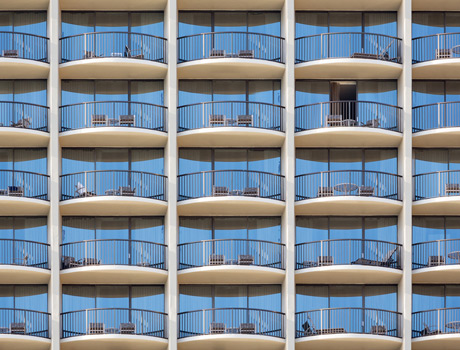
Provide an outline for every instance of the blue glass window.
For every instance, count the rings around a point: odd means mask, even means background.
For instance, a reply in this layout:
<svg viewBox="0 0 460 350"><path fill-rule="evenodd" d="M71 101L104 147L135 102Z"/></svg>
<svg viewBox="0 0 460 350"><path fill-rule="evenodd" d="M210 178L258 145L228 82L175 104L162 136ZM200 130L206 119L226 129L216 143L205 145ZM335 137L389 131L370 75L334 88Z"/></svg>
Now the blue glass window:
<svg viewBox="0 0 460 350"><path fill-rule="evenodd" d="M36 148L22 149L21 148L9 149L3 148L5 149L0 149L0 170L6 170L27 171L42 174L47 174L47 149Z"/></svg>
<svg viewBox="0 0 460 350"><path fill-rule="evenodd" d="M47 285L0 285L0 308L7 308L20 309L43 312L48 312L48 300Z"/></svg>

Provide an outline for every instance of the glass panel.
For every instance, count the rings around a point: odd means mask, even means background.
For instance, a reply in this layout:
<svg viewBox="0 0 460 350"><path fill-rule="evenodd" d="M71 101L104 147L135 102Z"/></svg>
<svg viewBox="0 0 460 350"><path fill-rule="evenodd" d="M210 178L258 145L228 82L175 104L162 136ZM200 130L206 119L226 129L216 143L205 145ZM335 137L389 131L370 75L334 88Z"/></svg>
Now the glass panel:
<svg viewBox="0 0 460 350"><path fill-rule="evenodd" d="M11 32L13 31L13 13L9 12L0 12L0 31Z"/></svg>
<svg viewBox="0 0 460 350"><path fill-rule="evenodd" d="M203 171L207 171L212 170L211 153L211 149L179 149L179 174L186 174Z"/></svg>
<svg viewBox="0 0 460 350"><path fill-rule="evenodd" d="M214 12L214 32L247 32L247 12Z"/></svg>
<svg viewBox="0 0 460 350"><path fill-rule="evenodd" d="M3 308L14 308L14 286L12 285L0 285L0 307ZM5 326L9 327L9 324Z"/></svg>
<svg viewBox="0 0 460 350"><path fill-rule="evenodd" d="M414 149L414 167L413 171L415 175L420 174L439 171L443 171L448 170L448 151L443 149Z"/></svg>
<svg viewBox="0 0 460 350"><path fill-rule="evenodd" d="M18 102L22 102L35 104L45 106L47 105L47 85L46 80L18 80L14 82L14 101Z"/></svg>
<svg viewBox="0 0 460 350"><path fill-rule="evenodd" d="M262 240L280 243L281 241L281 217L258 217L256 218L248 218L248 239Z"/></svg>
<svg viewBox="0 0 460 350"><path fill-rule="evenodd" d="M426 310L436 309L445 307L444 296L444 286L436 285L418 285L414 284L412 288L413 293L412 296L412 312L416 312Z"/></svg>
<svg viewBox="0 0 460 350"><path fill-rule="evenodd" d="M322 34L328 32L328 13L324 12L296 12L296 38L312 35Z"/></svg>
<svg viewBox="0 0 460 350"><path fill-rule="evenodd" d="M413 12L412 17L412 38L414 38L442 33L444 32L444 12Z"/></svg>
<svg viewBox="0 0 460 350"><path fill-rule="evenodd" d="M248 286L248 295L249 299L247 307L257 309L267 310L280 312L282 311L281 300L281 286L277 285L264 285L260 286Z"/></svg>
<svg viewBox="0 0 460 350"><path fill-rule="evenodd" d="M90 171L95 170L95 157L93 149L80 149L62 148L62 174L70 174L85 171Z"/></svg>
<svg viewBox="0 0 460 350"><path fill-rule="evenodd" d="M248 170L259 171L270 173L279 174L281 173L281 160L280 149L251 150L251 148L248 152Z"/></svg>
<svg viewBox="0 0 460 350"><path fill-rule="evenodd" d="M96 218L96 239L129 239L129 219L125 217L103 217L99 218Z"/></svg>
<svg viewBox="0 0 460 350"><path fill-rule="evenodd" d="M61 15L61 37L71 36L86 33L95 32L95 14L92 12L65 12L63 11Z"/></svg>
<svg viewBox="0 0 460 350"><path fill-rule="evenodd" d="M329 171L328 160L328 149L296 149L296 175L299 175L324 171Z"/></svg>
<svg viewBox="0 0 460 350"><path fill-rule="evenodd" d="M160 312L164 312L164 286L131 286L131 307L134 309L147 310Z"/></svg>
<svg viewBox="0 0 460 350"><path fill-rule="evenodd" d="M280 95L280 81L248 81L248 101L255 102L260 102L272 104L279 105L281 104Z"/></svg>
<svg viewBox="0 0 460 350"><path fill-rule="evenodd" d="M460 239L460 217L446 217L446 239ZM456 248L459 246L458 243L455 243L454 246ZM451 251L448 251L447 254L451 253Z"/></svg>
<svg viewBox="0 0 460 350"><path fill-rule="evenodd" d="M178 36L180 37L185 36L203 33L208 33L212 31L211 26L211 13L207 12L179 12L178 18L179 22Z"/></svg>
<svg viewBox="0 0 460 350"><path fill-rule="evenodd" d="M247 170L248 165L247 162L247 149L214 149L214 170Z"/></svg>
<svg viewBox="0 0 460 350"><path fill-rule="evenodd" d="M212 239L212 218L202 217L182 217L178 220L180 221L179 232L179 244L193 242L204 240L208 240Z"/></svg>
<svg viewBox="0 0 460 350"><path fill-rule="evenodd" d="M363 170L363 154L362 150L358 149L330 149L330 170L332 171L337 170L341 171L358 170Z"/></svg>
<svg viewBox="0 0 460 350"><path fill-rule="evenodd" d="M445 100L445 89L444 82L440 81L413 81L412 91L413 105L414 107L424 105L435 103L444 102Z"/></svg>
<svg viewBox="0 0 460 350"><path fill-rule="evenodd" d="M267 34L276 36L280 36L281 26L281 16L280 12L248 12L248 32L253 33Z"/></svg>
<svg viewBox="0 0 460 350"><path fill-rule="evenodd" d="M296 312L300 312L320 309L329 308L328 293L328 286L326 285L318 286L320 285L298 285L296 288Z"/></svg>
<svg viewBox="0 0 460 350"><path fill-rule="evenodd" d="M43 37L47 37L47 16L46 12L40 11L42 12L14 12L14 32L20 33L24 33L38 35Z"/></svg>
<svg viewBox="0 0 460 350"><path fill-rule="evenodd" d="M459 33L460 31L460 13L456 12L446 12L445 15L445 27L446 25L445 32L448 33Z"/></svg>
<svg viewBox="0 0 460 350"><path fill-rule="evenodd" d="M397 12L372 12L370 13L364 13L364 32L369 33L386 35L396 37L398 33L397 32ZM381 49L386 49L382 47Z"/></svg>
<svg viewBox="0 0 460 350"><path fill-rule="evenodd" d="M78 80L61 80L61 102L63 106L66 105L87 102L95 101L95 85L94 81Z"/></svg>
<svg viewBox="0 0 460 350"><path fill-rule="evenodd" d="M460 306L460 286L456 285L447 285L445 288L446 297L445 306L447 308L459 308Z"/></svg>
<svg viewBox="0 0 460 350"><path fill-rule="evenodd" d="M446 93L445 100L448 102L456 102L460 101L460 82L458 81L447 81L445 82L446 86Z"/></svg>
<svg viewBox="0 0 460 350"><path fill-rule="evenodd" d="M239 218L234 217L228 218L221 217L223 218L215 217L214 220L214 239L247 239L247 218L243 217Z"/></svg>
<svg viewBox="0 0 460 350"><path fill-rule="evenodd" d="M369 239L381 241L398 242L398 225L397 227L398 219L395 217L364 217L365 227L365 239Z"/></svg>
<svg viewBox="0 0 460 350"><path fill-rule="evenodd" d="M328 307L335 308L357 307L359 308L363 307L363 287L358 285L329 285L330 301L330 306Z"/></svg>
<svg viewBox="0 0 460 350"><path fill-rule="evenodd" d="M362 32L362 12L331 12L329 15L329 33L346 32Z"/></svg>
<svg viewBox="0 0 460 350"><path fill-rule="evenodd" d="M164 245L164 219L159 217L132 217L130 221L131 221L131 239L136 240L151 242L159 243Z"/></svg>
<svg viewBox="0 0 460 350"><path fill-rule="evenodd" d="M131 95L130 97L132 102L136 102L149 103L164 106L164 86L163 81L131 81Z"/></svg>
<svg viewBox="0 0 460 350"><path fill-rule="evenodd" d="M398 173L397 149L373 149L369 150L364 150L365 162L364 166L365 170L370 171L384 172L394 174Z"/></svg>
<svg viewBox="0 0 460 350"><path fill-rule="evenodd" d="M28 149L13 149L14 165L14 169L20 171L26 171L33 172L41 174L47 174L47 149L42 149L30 148Z"/></svg>
<svg viewBox="0 0 460 350"><path fill-rule="evenodd" d="M7 101L11 102L14 101L14 93L13 95L14 89L14 81L6 80L0 80L0 101ZM1 12L0 14L0 22L1 20Z"/></svg>
<svg viewBox="0 0 460 350"><path fill-rule="evenodd" d="M67 285L62 285L62 312L68 312L87 309L96 307L96 298L95 300L96 293L95 286L89 286Z"/></svg>
<svg viewBox="0 0 460 350"><path fill-rule="evenodd" d="M27 285L16 285L15 288L15 308L20 309L37 311L44 312L48 312L48 299L47 290L48 286L44 285L33 285L35 286Z"/></svg>
<svg viewBox="0 0 460 350"><path fill-rule="evenodd" d="M95 12L95 17L96 21L95 32L128 32L128 12Z"/></svg>
<svg viewBox="0 0 460 350"><path fill-rule="evenodd" d="M100 286L96 286L96 308L129 308L129 286L119 286L113 285L107 286L104 285Z"/></svg>
<svg viewBox="0 0 460 350"><path fill-rule="evenodd" d="M97 80L95 83L95 101L128 101L128 81L110 80ZM108 110L104 114L112 115Z"/></svg>
<svg viewBox="0 0 460 350"><path fill-rule="evenodd" d="M444 227L444 217L419 217L415 216L413 219L413 238L413 244L421 242L425 242L437 240L445 238Z"/></svg>
<svg viewBox="0 0 460 350"><path fill-rule="evenodd" d="M377 286L365 286L364 291L365 301L364 307L366 308L387 310L390 311L397 311L397 286L391 285L379 285ZM383 322L385 320L380 320Z"/></svg>
<svg viewBox="0 0 460 350"><path fill-rule="evenodd" d="M14 222L14 218L12 217L0 217L0 239L14 239L14 232L13 228Z"/></svg>
<svg viewBox="0 0 460 350"><path fill-rule="evenodd" d="M213 82L213 101L246 101L246 81L230 80L217 80Z"/></svg>
<svg viewBox="0 0 460 350"><path fill-rule="evenodd" d="M214 287L215 291L215 295L214 308L248 308L248 291L246 286L233 286L217 285Z"/></svg>
<svg viewBox="0 0 460 350"><path fill-rule="evenodd" d="M323 102L328 102L330 99L330 83L327 81L296 81L296 106L308 105Z"/></svg>
<svg viewBox="0 0 460 350"><path fill-rule="evenodd" d="M79 241L95 239L95 226L96 228L95 218L87 217L62 217L62 243L77 242Z"/></svg>
<svg viewBox="0 0 460 350"><path fill-rule="evenodd" d="M14 219L15 239L25 240L44 243L47 243L47 239L48 235L47 230L47 217L15 217Z"/></svg>
<svg viewBox="0 0 460 350"><path fill-rule="evenodd" d="M0 147L0 170L13 170L14 167L13 162L13 150L11 149L1 149Z"/></svg>
<svg viewBox="0 0 460 350"><path fill-rule="evenodd" d="M131 149L131 170L136 171L153 173L158 174L164 174L164 158L163 149Z"/></svg>
<svg viewBox="0 0 460 350"><path fill-rule="evenodd" d="M363 223L361 217L330 217L330 235L329 239L362 239L363 233Z"/></svg>
<svg viewBox="0 0 460 350"><path fill-rule="evenodd" d="M179 312L186 312L195 310L208 309L213 308L212 295L212 286L208 285L179 285Z"/></svg>
<svg viewBox="0 0 460 350"><path fill-rule="evenodd" d="M395 81L358 81L357 85L358 99L360 101L378 102L393 105L395 106L398 105L397 82ZM372 109L372 106L367 107Z"/></svg>
<svg viewBox="0 0 460 350"><path fill-rule="evenodd" d="M213 86L212 81L208 81L192 80L191 81L185 80L181 80L179 83L179 105L182 106L197 103L208 102L213 101L212 90L213 92Z"/></svg>
<svg viewBox="0 0 460 350"><path fill-rule="evenodd" d="M152 35L160 37L164 37L164 22L163 18L164 16L162 12L132 12L131 15L131 32L135 33L139 33Z"/></svg>
<svg viewBox="0 0 460 350"><path fill-rule="evenodd" d="M296 244L300 243L317 241L322 240L327 240L329 236L328 231L328 217L296 217Z"/></svg>
<svg viewBox="0 0 460 350"><path fill-rule="evenodd" d="M96 170L129 170L129 153L128 149L95 149L96 157Z"/></svg>

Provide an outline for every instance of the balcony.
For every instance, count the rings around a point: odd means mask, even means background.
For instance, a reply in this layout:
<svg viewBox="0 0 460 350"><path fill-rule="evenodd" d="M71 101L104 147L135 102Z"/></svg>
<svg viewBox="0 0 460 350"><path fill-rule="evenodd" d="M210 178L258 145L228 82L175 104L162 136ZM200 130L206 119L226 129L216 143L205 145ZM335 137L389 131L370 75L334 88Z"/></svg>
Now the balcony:
<svg viewBox="0 0 460 350"><path fill-rule="evenodd" d="M413 244L412 255L412 260L413 278L414 283L440 283L444 284L453 283L457 283L460 275L460 239L445 239Z"/></svg>
<svg viewBox="0 0 460 350"><path fill-rule="evenodd" d="M18 309L4 308L0 308L0 320L2 327L0 327L1 332L0 337L0 342L5 349L32 350L46 350L50 349L49 328L50 314L37 311Z"/></svg>
<svg viewBox="0 0 460 350"><path fill-rule="evenodd" d="M459 336L460 330L458 326L460 318L460 308L441 308L443 309L438 309L416 312L412 313L412 349L417 350L429 350L433 349L454 350L458 349Z"/></svg>
<svg viewBox="0 0 460 350"><path fill-rule="evenodd" d="M327 33L297 38L295 43L296 55L296 79L397 79L402 72L401 57L401 39L395 37L377 34L345 32L346 33Z"/></svg>
<svg viewBox="0 0 460 350"><path fill-rule="evenodd" d="M49 210L48 192L49 176L26 171L6 170L0 170L0 207L3 215L7 216L12 215L47 215Z"/></svg>
<svg viewBox="0 0 460 350"><path fill-rule="evenodd" d="M44 79L48 78L49 71L48 56L48 38L32 34L18 33L0 31L0 69L2 72L2 79Z"/></svg>
<svg viewBox="0 0 460 350"><path fill-rule="evenodd" d="M60 210L63 215L133 216L150 215L164 215L167 209L166 196L166 188L167 180L166 176L138 171L118 170L109 171L101 170L99 171L90 171L61 175L61 199Z"/></svg>
<svg viewBox="0 0 460 350"><path fill-rule="evenodd" d="M83 145L90 147L163 147L167 141L166 124L167 107L146 103L119 101L109 101L107 102L90 102L68 105L60 107L61 116L60 135L60 142L62 147L77 147Z"/></svg>
<svg viewBox="0 0 460 350"><path fill-rule="evenodd" d="M166 39L150 35L144 34L121 32L95 32L61 38L61 57L60 74L62 79L164 79L167 70L166 59Z"/></svg>
<svg viewBox="0 0 460 350"><path fill-rule="evenodd" d="M281 147L284 142L284 107L266 103L242 101L225 101L221 102L206 102L178 107L178 142L179 146L239 147L243 146L252 147Z"/></svg>
<svg viewBox="0 0 460 350"><path fill-rule="evenodd" d="M183 350L195 350L207 348L217 348L223 350L231 350L237 348L243 350L256 350L260 349L275 350L283 349L285 345L284 335L284 328L285 316L283 313L265 310L242 308L219 308L215 309L208 309L179 313L178 318L179 339L178 340L178 349Z"/></svg>
<svg viewBox="0 0 460 350"><path fill-rule="evenodd" d="M2 253L0 256L0 275L3 281L7 281L12 284L47 284L49 280L50 276L48 261L49 244L24 240L8 239L0 239L0 250Z"/></svg>
<svg viewBox="0 0 460 350"><path fill-rule="evenodd" d="M441 171L416 175L413 178L414 197L413 210L413 215L457 215L460 209L460 171L453 170Z"/></svg>
<svg viewBox="0 0 460 350"><path fill-rule="evenodd" d="M186 284L210 284L237 283L248 284L252 283L269 284L281 284L284 279L284 264L285 248L284 244L266 241L243 239L216 239L182 244L178 244L179 260L179 283Z"/></svg>
<svg viewBox="0 0 460 350"><path fill-rule="evenodd" d="M335 284L339 283L376 284L397 284L402 276L400 256L401 252L401 244L374 240L352 239L335 239L301 243L296 245L296 283L309 284Z"/></svg>
<svg viewBox="0 0 460 350"><path fill-rule="evenodd" d="M395 215L402 209L401 197L402 177L399 175L374 171L351 170L349 171L328 171L296 176L296 214L301 215L357 215Z"/></svg>
<svg viewBox="0 0 460 350"><path fill-rule="evenodd" d="M459 137L460 131L460 102L445 102L413 107L413 143L414 147L460 147Z"/></svg>
<svg viewBox="0 0 460 350"><path fill-rule="evenodd" d="M295 139L297 147L370 147L374 146L385 147L398 146L402 139L402 108L395 106L376 102L358 101L330 101L296 107L296 134Z"/></svg>
<svg viewBox="0 0 460 350"><path fill-rule="evenodd" d="M27 103L6 101L0 101L0 146L5 147L45 147L49 144L48 121L48 115L49 107Z"/></svg>
<svg viewBox="0 0 460 350"><path fill-rule="evenodd" d="M93 350L124 349L129 350L149 350L166 349L168 344L166 328L167 324L167 315L163 313L147 310L120 308L100 308L98 309L91 309L62 313L61 316L61 325L62 329L61 338L61 349L66 350L74 350L78 349Z"/></svg>
<svg viewBox="0 0 460 350"><path fill-rule="evenodd" d="M238 78L249 79L281 79L284 73L284 38L266 34L239 32L213 32L181 37L177 38L178 52L178 79L234 79Z"/></svg>
<svg viewBox="0 0 460 350"><path fill-rule="evenodd" d="M296 349L301 350L305 349L318 350L330 349L338 346L343 350L366 349L393 350L400 349L402 343L401 336L401 331L402 317L401 313L390 311L366 308L330 308L296 313Z"/></svg>
<svg viewBox="0 0 460 350"><path fill-rule="evenodd" d="M166 245L144 241L120 239L99 239L61 244L61 282L67 284L93 284L106 283L129 284L164 284L167 278L166 265Z"/></svg>
<svg viewBox="0 0 460 350"><path fill-rule="evenodd" d="M460 33L439 33L441 34L431 35L412 39L413 65L413 79L459 79L460 75L457 70L460 66Z"/></svg>
<svg viewBox="0 0 460 350"><path fill-rule="evenodd" d="M279 215L284 211L284 176L260 171L228 170L214 170L182 175L178 175L178 215L207 215L216 216L223 215L227 216L232 215L236 216Z"/></svg>

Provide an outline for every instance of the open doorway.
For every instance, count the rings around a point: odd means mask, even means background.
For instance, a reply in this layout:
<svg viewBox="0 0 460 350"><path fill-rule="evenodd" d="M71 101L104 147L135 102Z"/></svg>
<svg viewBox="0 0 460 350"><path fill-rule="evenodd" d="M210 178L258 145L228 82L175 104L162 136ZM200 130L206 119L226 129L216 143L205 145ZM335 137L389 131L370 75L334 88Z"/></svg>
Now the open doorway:
<svg viewBox="0 0 460 350"><path fill-rule="evenodd" d="M357 89L357 85L355 81L332 81L330 87L330 92L331 110L332 114L337 116L341 116L342 124L351 126L356 124L356 111Z"/></svg>

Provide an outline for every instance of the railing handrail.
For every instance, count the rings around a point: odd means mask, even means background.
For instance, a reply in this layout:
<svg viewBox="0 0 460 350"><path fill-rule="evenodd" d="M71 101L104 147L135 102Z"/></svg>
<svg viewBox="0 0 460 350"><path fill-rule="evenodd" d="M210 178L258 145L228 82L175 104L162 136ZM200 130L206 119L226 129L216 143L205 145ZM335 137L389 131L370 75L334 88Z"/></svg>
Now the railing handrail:
<svg viewBox="0 0 460 350"><path fill-rule="evenodd" d="M108 32L89 32L72 35L68 36L60 37L59 40L61 40L69 38L83 36L97 34L121 34L134 35L138 35L150 37L164 40L164 41L168 40L164 37L162 37L144 33L129 32L119 31L112 31Z"/></svg>
<svg viewBox="0 0 460 350"><path fill-rule="evenodd" d="M416 312L412 312L412 315L431 312L437 311L448 310L460 310L460 307L450 307L448 308L440 308L425 310L418 311Z"/></svg>
<svg viewBox="0 0 460 350"><path fill-rule="evenodd" d="M50 176L46 174L44 174L28 171L16 170L12 170L6 169L4 170L0 170L0 172L7 172L18 173L22 173L34 175L41 176L49 178Z"/></svg>
<svg viewBox="0 0 460 350"><path fill-rule="evenodd" d="M318 312L336 310L366 310L382 312L386 312L391 313L397 315L402 315L402 313L401 312L388 310L375 308L374 308L354 307L340 307L336 308L324 308L312 310L296 312L296 315L301 314L307 313Z"/></svg>
<svg viewBox="0 0 460 350"><path fill-rule="evenodd" d="M7 241L22 242L35 244L44 245L49 247L51 245L47 243L33 241L29 240L15 239L4 238L0 238L0 242L3 241Z"/></svg>
<svg viewBox="0 0 460 350"><path fill-rule="evenodd" d="M199 174L211 173L215 173L234 172L253 173L264 174L276 176L278 176L284 179L284 175L280 174L271 173L263 171L249 170L241 170L235 169L237 170L233 170L229 169L231 170L214 170L202 171L190 173L183 174L179 174L178 177L182 177Z"/></svg>
<svg viewBox="0 0 460 350"><path fill-rule="evenodd" d="M393 39L400 41L402 41L402 38L397 37L384 34L373 33L363 32L334 32L330 33L324 33L311 35L295 38L295 40L298 40L306 38L317 37L333 35L353 34L366 35L385 37Z"/></svg>
<svg viewBox="0 0 460 350"><path fill-rule="evenodd" d="M64 243L60 244L61 248L63 246L88 242L99 242L104 241L117 242L121 241L122 242L133 242L149 244L156 245L164 247L167 247L167 245L161 243L145 241L141 240L125 239L89 239L91 240L86 240L71 242Z"/></svg>
<svg viewBox="0 0 460 350"><path fill-rule="evenodd" d="M1 307L0 310L0 311L3 310L16 311L27 312L41 314L50 316L52 314L48 312L47 312L32 310L27 309L13 308L5 308Z"/></svg>
<svg viewBox="0 0 460 350"><path fill-rule="evenodd" d="M108 103L120 103L135 104L139 104L152 106L161 108L165 109L169 108L167 106L159 105L150 103L133 101L86 101L88 102L84 102L69 104L59 106L60 109L63 108L67 107L85 105L89 104Z"/></svg>
<svg viewBox="0 0 460 350"><path fill-rule="evenodd" d="M1 101L0 99L0 104L8 104L6 103L14 104L27 105L37 107L43 108L49 110L49 106L42 105L31 103L26 102L12 101Z"/></svg>
<svg viewBox="0 0 460 350"><path fill-rule="evenodd" d="M326 240L319 240L308 242L296 243L295 246L299 246L311 244L316 243L326 242L341 241L351 241L370 242L374 242L381 243L392 244L397 246L402 247L402 244L395 242L386 241L371 239L328 239Z"/></svg>
<svg viewBox="0 0 460 350"><path fill-rule="evenodd" d="M190 242L182 243L178 244L178 246L183 246L187 245L204 243L209 242L229 241L234 241L253 242L257 242L271 244L282 246L286 246L285 245L284 243L268 241L267 240L247 239L211 239L207 240L203 240Z"/></svg>
<svg viewBox="0 0 460 350"><path fill-rule="evenodd" d="M419 177L425 175L439 174L444 173L451 173L460 172L460 170L442 170L440 171L436 171L424 173L418 174L413 175L414 179L416 177Z"/></svg>
<svg viewBox="0 0 460 350"><path fill-rule="evenodd" d="M367 101L353 100L343 100L339 101L331 101L319 102L311 104L307 104L294 107L297 109L304 107L308 107L318 105L328 104L335 103L356 103L371 104L380 105L384 106L391 107L402 110L403 108L399 106L384 103L380 102Z"/></svg>
<svg viewBox="0 0 460 350"><path fill-rule="evenodd" d="M416 106L411 109L419 109L425 107L433 106L437 105L450 104L459 104L460 102L460 101L446 101L442 102L439 102L428 104L417 106Z"/></svg>
<svg viewBox="0 0 460 350"><path fill-rule="evenodd" d="M241 35L239 34L255 35L269 37L275 38L279 39L284 40L284 37L263 33L255 33L239 31L226 31L224 32L208 32L183 36L177 38L177 40L192 37L202 36L207 35L226 34L236 34Z"/></svg>
<svg viewBox="0 0 460 350"><path fill-rule="evenodd" d="M453 35L459 35L460 33L460 32L455 32L451 33L443 33L433 34L422 36L412 38L413 41L419 39L427 38L432 37L442 36Z"/></svg>
<svg viewBox="0 0 460 350"><path fill-rule="evenodd" d="M232 308L228 307L229 308L211 308L194 310L183 312L179 312L178 315L182 315L184 314L202 312L209 311L228 310L237 310L250 311L265 312L277 314L281 315L285 315L285 313L276 311L268 310L253 308L232 307L231 307Z"/></svg>
<svg viewBox="0 0 460 350"><path fill-rule="evenodd" d="M350 172L370 173L381 174L394 176L402 179L402 175L385 172L369 170L331 170L329 171L323 171L311 173L309 173L297 175L294 177L298 178L310 175L322 174L331 173L352 173Z"/></svg>
<svg viewBox="0 0 460 350"><path fill-rule="evenodd" d="M166 179L167 177L166 175L142 171L130 170L92 170L88 171L85 171L73 173L63 174L60 175L61 179L63 177L74 175L77 175L91 173L105 173L103 172L109 173L113 173L117 172L124 173L135 173L144 174L162 177Z"/></svg>
<svg viewBox="0 0 460 350"><path fill-rule="evenodd" d="M113 310L114 311L118 310L135 311L146 312L167 316L167 313L163 312L156 311L143 309L131 308L89 308L87 309L83 309L65 312L62 312L61 315L71 314L75 313L92 311L109 310L109 311Z"/></svg>
<svg viewBox="0 0 460 350"><path fill-rule="evenodd" d="M49 38L47 37L35 34L25 33L21 32L5 31L0 31L0 34L16 34L26 36L30 36L39 38L44 39L48 41L49 41Z"/></svg>
<svg viewBox="0 0 460 350"><path fill-rule="evenodd" d="M191 104L183 105L177 107L178 109L188 107L200 105L212 104L223 103L243 103L248 104L265 105L280 108L285 109L285 107L281 105L278 105L269 103L252 101L240 101L234 100L236 101L216 101L200 102Z"/></svg>
<svg viewBox="0 0 460 350"><path fill-rule="evenodd" d="M456 238L458 239L445 239L433 240L421 242L415 243L412 244L412 246L422 245L430 243L442 242L453 241L460 241L460 239Z"/></svg>

